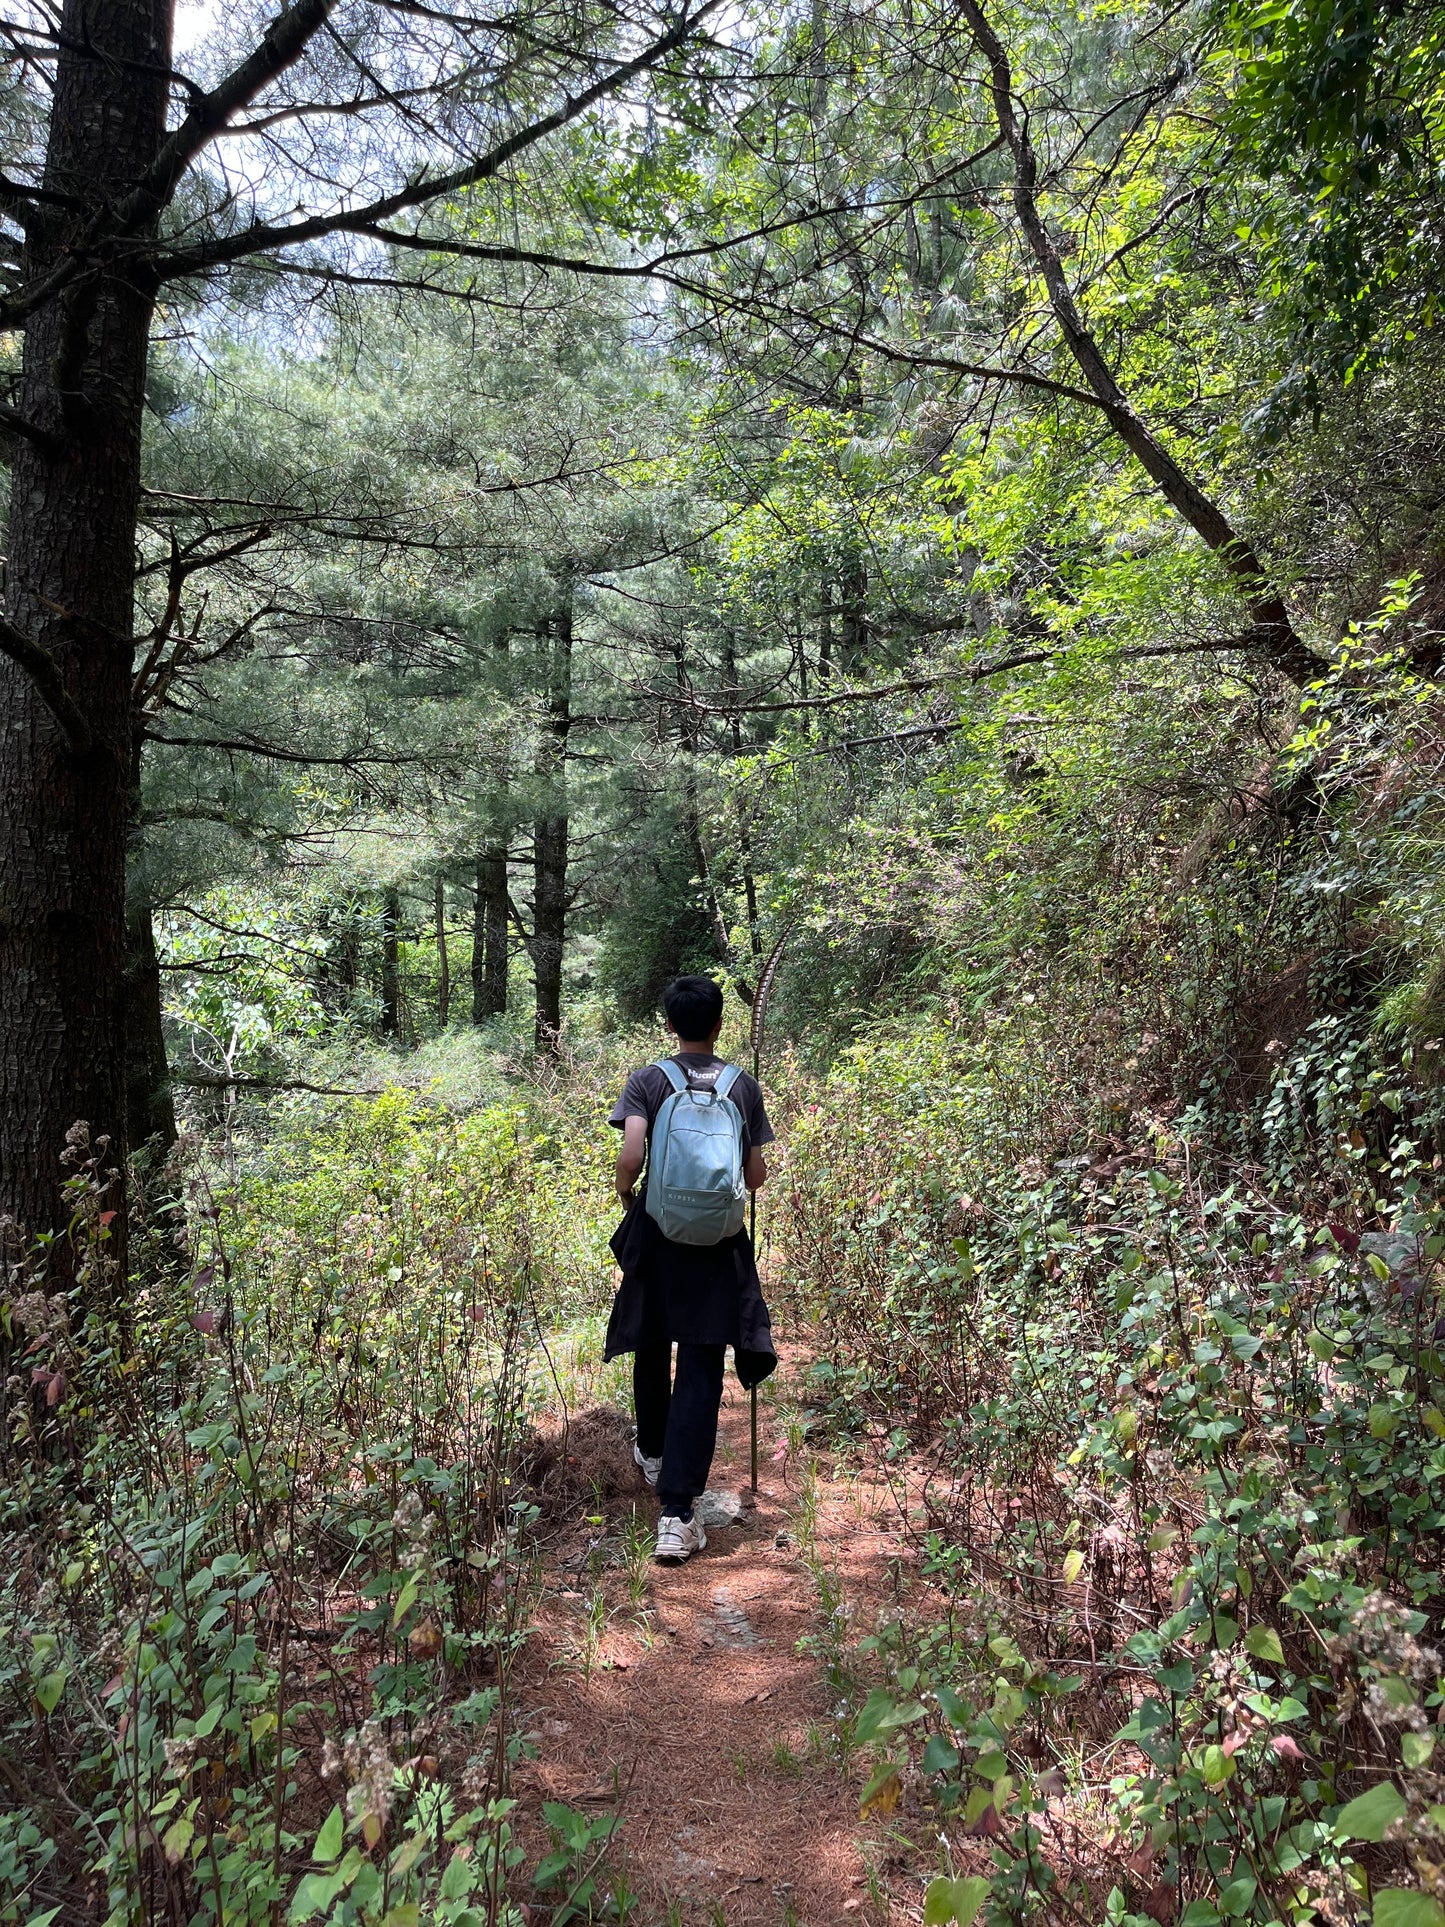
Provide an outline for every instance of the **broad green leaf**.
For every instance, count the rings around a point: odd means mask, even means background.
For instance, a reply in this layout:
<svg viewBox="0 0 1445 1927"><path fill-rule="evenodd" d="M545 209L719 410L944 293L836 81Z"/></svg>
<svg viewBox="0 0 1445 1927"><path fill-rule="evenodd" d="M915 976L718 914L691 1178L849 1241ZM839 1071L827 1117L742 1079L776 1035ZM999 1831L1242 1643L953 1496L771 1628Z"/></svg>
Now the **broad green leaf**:
<svg viewBox="0 0 1445 1927"><path fill-rule="evenodd" d="M1209 1899L1202 1898L1191 1902L1180 1917L1179 1927L1214 1927L1220 1919L1219 1910Z"/></svg>
<svg viewBox="0 0 1445 1927"><path fill-rule="evenodd" d="M176 1865L184 1856L191 1843L195 1830L193 1821L187 1814L177 1818L162 1836L162 1848L172 1865Z"/></svg>
<svg viewBox="0 0 1445 1927"><path fill-rule="evenodd" d="M957 1730L967 1726L974 1717L974 1708L962 1699L952 1687L944 1685L936 1688L935 1695L945 1720Z"/></svg>
<svg viewBox="0 0 1445 1927"><path fill-rule="evenodd" d="M1374 1893L1373 1927L1445 1927L1445 1908L1432 1896L1416 1890L1384 1889Z"/></svg>
<svg viewBox="0 0 1445 1927"><path fill-rule="evenodd" d="M1358 1840L1374 1843L1383 1839L1388 1828L1406 1813L1406 1804L1392 1782L1384 1781L1348 1803L1336 1817L1334 1824L1335 1837L1341 1841Z"/></svg>
<svg viewBox="0 0 1445 1927"><path fill-rule="evenodd" d="M344 1836L344 1816L340 1804L334 1806L324 1822L317 1836L313 1851L313 1860L322 1863L334 1862L341 1853Z"/></svg>
<svg viewBox="0 0 1445 1927"><path fill-rule="evenodd" d="M452 1854L437 1890L438 1898L445 1900L458 1900L466 1898L475 1885L477 1869L459 1851Z"/></svg>
<svg viewBox="0 0 1445 1927"><path fill-rule="evenodd" d="M293 1923L304 1922L327 1910L344 1883L338 1873L313 1873L303 1876L291 1903L288 1916Z"/></svg>
<svg viewBox="0 0 1445 1927"><path fill-rule="evenodd" d="M397 1882L405 1876L427 1850L431 1843L430 1836L424 1832L417 1832L408 1836L397 1849L391 1860L391 1874L393 1882Z"/></svg>
<svg viewBox="0 0 1445 1927"><path fill-rule="evenodd" d="M1218 1905L1221 1913L1232 1917L1244 1915L1248 1912L1257 1891L1257 1882L1253 1876L1246 1874L1231 1881L1219 1894Z"/></svg>
<svg viewBox="0 0 1445 1927"><path fill-rule="evenodd" d="M958 1923L958 1927L970 1927L988 1895L991 1883L986 1877L976 1875L957 1879L937 1878L930 1883L925 1895L923 1918L924 1927L951 1927L951 1923Z"/></svg>
<svg viewBox="0 0 1445 1927"><path fill-rule="evenodd" d="M876 1690L870 1694L855 1723L854 1740L857 1746L867 1745L923 1717L926 1710L917 1702L897 1702L883 1690Z"/></svg>
<svg viewBox="0 0 1445 1927"><path fill-rule="evenodd" d="M67 1669L63 1667L46 1675L35 1683L34 1694L37 1701L46 1714L52 1713L63 1695L68 1675Z"/></svg>
<svg viewBox="0 0 1445 1927"><path fill-rule="evenodd" d="M1276 1665L1284 1665L1284 1656L1278 1633L1272 1628L1265 1626L1253 1626L1247 1633L1245 1643L1247 1652L1254 1657Z"/></svg>
<svg viewBox="0 0 1445 1927"><path fill-rule="evenodd" d="M413 1572L407 1579L396 1601L392 1617L392 1627L398 1626L405 1615L415 1603L418 1595L418 1577Z"/></svg>
<svg viewBox="0 0 1445 1927"><path fill-rule="evenodd" d="M1428 1733L1408 1731L1402 1735L1402 1754L1406 1766L1417 1769L1427 1764L1434 1750L1435 1743L1434 1736Z"/></svg>
<svg viewBox="0 0 1445 1927"><path fill-rule="evenodd" d="M1084 1568L1084 1553L1077 1549L1068 1553L1063 1562L1062 1577L1064 1585L1072 1585L1077 1581Z"/></svg>

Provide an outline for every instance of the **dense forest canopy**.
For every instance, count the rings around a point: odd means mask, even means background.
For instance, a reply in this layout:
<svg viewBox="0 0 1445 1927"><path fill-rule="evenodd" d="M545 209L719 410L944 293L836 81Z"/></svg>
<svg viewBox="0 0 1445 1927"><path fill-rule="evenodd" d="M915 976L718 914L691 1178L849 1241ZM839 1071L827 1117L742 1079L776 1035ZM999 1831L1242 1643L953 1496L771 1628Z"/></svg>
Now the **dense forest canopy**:
<svg viewBox="0 0 1445 1927"><path fill-rule="evenodd" d="M523 1748L503 1684L524 1637L530 1516L502 1492L527 1458L547 1332L588 1330L607 1271L601 1116L625 1065L652 1054L661 989L681 971L722 981L734 1054L754 1012L787 1126L775 1259L812 1348L811 1413L832 1438L937 1453L954 1495L927 1523L949 1631L868 1647L872 1699L839 1715L879 1813L918 1777L947 1848L924 1919L1441 1923L1445 1851L1438 1759L1445 1408L1439 1292L1445 378L1439 330L1445 13L1415 0L810 0L804 5L308 0L6 0L0 7L0 451L9 470L0 637L0 1207L9 1536L29 1548L7 1600L0 1918L125 1921L518 1921L507 1776ZM475 1891L387 1832L349 1766L356 1866L284 1812L320 1731L396 1735L453 1707L472 1644L499 1672L468 1701ZM278 1624L310 1626L307 1564L363 1573L381 1665L306 1736ZM224 1670L243 1681L224 1820L192 1770ZM1073 1862L1043 1826L1065 1767L1094 1836ZM215 1592L214 1666L159 1596ZM607 1914L583 1846L556 1921ZM1085 1652L1108 1732L1068 1710ZM397 1511L412 1478L449 1550ZM102 1677L129 1682L129 1754Z"/></svg>

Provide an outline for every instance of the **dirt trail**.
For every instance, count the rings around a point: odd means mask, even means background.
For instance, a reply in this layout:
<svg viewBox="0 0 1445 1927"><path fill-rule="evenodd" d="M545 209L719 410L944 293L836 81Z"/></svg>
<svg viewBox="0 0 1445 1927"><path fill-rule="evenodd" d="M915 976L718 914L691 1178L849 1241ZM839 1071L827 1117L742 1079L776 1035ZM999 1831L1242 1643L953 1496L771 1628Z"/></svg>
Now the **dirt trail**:
<svg viewBox="0 0 1445 1927"><path fill-rule="evenodd" d="M769 1400L760 1410L760 1492L737 1526L710 1530L707 1549L680 1568L647 1567L643 1600L641 1561L605 1564L633 1507L651 1528L658 1508L634 1469L621 1416L597 1410L572 1425L561 1471L590 1496L583 1525L562 1538L547 1563L545 1598L521 1665L520 1699L542 1754L517 1775L524 1830L535 1847L541 1844L540 1803L553 1799L596 1814L618 1809L625 1818L614 1859L638 1898L637 1927L726 1922L726 1927L836 1927L855 1921L886 1923L890 1912L871 1894L867 1867L884 1861L879 1827L859 1819L857 1775L845 1776L829 1755L830 1709L825 1667L816 1651L799 1654L797 1642L825 1631L816 1572L798 1553L798 1470L779 1458L778 1420ZM827 1566L840 1573L854 1613L891 1597L899 1581L901 1541L883 1493L851 1487L845 1501L826 1482L818 1489L816 1543ZM748 1400L730 1374L711 1484L746 1494L749 1474Z"/></svg>

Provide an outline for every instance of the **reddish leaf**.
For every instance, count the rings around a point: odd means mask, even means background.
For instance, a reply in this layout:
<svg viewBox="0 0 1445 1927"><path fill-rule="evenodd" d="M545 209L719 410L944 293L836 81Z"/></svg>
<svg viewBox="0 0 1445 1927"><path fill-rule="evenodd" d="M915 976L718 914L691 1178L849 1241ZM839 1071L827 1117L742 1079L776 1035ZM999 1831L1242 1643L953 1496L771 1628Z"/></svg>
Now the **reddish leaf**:
<svg viewBox="0 0 1445 1927"><path fill-rule="evenodd" d="M65 1374L57 1372L50 1377L46 1392L46 1403L49 1408L55 1406L66 1387Z"/></svg>
<svg viewBox="0 0 1445 1927"><path fill-rule="evenodd" d="M213 1311L205 1311L192 1314L189 1322L196 1331L204 1335L213 1335L217 1327L217 1314Z"/></svg>
<svg viewBox="0 0 1445 1927"><path fill-rule="evenodd" d="M1352 1256L1358 1251L1361 1241L1358 1233L1341 1224L1330 1222L1326 1228L1343 1251Z"/></svg>
<svg viewBox="0 0 1445 1927"><path fill-rule="evenodd" d="M1169 1927L1175 1917L1177 1905L1177 1890L1171 1882L1159 1882L1149 1890L1142 1904L1142 1912L1163 1927Z"/></svg>
<svg viewBox="0 0 1445 1927"><path fill-rule="evenodd" d="M1223 1750L1226 1757L1230 1757L1247 1743L1249 1736L1247 1731L1237 1728L1224 1737Z"/></svg>
<svg viewBox="0 0 1445 1927"><path fill-rule="evenodd" d="M112 1209L99 1213L98 1220L100 1226L107 1227L114 1221L118 1214L117 1210Z"/></svg>
<svg viewBox="0 0 1445 1927"><path fill-rule="evenodd" d="M43 1384L47 1384L51 1376L50 1367L31 1367L30 1382L32 1386Z"/></svg>
<svg viewBox="0 0 1445 1927"><path fill-rule="evenodd" d="M192 1287L197 1290L203 1290L211 1284L215 1274L215 1264L204 1266L195 1276Z"/></svg>
<svg viewBox="0 0 1445 1927"><path fill-rule="evenodd" d="M1287 1734L1278 1734L1271 1737L1269 1744L1271 1749L1279 1758L1303 1762L1305 1755L1293 1737Z"/></svg>

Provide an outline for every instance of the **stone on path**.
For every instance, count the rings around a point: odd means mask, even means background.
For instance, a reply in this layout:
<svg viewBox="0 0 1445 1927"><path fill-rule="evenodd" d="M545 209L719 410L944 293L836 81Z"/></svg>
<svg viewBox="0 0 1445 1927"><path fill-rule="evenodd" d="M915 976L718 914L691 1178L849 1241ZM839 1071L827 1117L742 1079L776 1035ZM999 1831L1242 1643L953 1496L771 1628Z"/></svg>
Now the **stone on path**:
<svg viewBox="0 0 1445 1927"><path fill-rule="evenodd" d="M708 1490L693 1502L695 1515L708 1530L741 1524L745 1508L742 1494L733 1490Z"/></svg>

